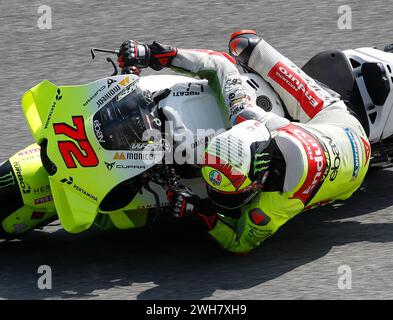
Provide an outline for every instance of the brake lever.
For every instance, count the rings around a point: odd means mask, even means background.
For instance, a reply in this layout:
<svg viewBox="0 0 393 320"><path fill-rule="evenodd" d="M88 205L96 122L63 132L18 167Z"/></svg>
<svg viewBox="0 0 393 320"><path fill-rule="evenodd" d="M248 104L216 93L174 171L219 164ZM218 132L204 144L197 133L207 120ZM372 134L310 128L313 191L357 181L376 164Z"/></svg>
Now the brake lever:
<svg viewBox="0 0 393 320"><path fill-rule="evenodd" d="M113 60L114 59L112 59L109 57L108 56L106 60L111 63L114 69L114 71L111 76L115 76L118 75L118 70L116 65Z"/></svg>
<svg viewBox="0 0 393 320"><path fill-rule="evenodd" d="M96 56L96 53L94 52L103 52L107 53L118 54L119 52L119 50L112 50L96 48L93 48L90 50L93 61L94 60ZM118 75L118 71L117 67L112 58L108 57L107 56L106 60L111 63L114 69L114 71L111 76L115 76Z"/></svg>

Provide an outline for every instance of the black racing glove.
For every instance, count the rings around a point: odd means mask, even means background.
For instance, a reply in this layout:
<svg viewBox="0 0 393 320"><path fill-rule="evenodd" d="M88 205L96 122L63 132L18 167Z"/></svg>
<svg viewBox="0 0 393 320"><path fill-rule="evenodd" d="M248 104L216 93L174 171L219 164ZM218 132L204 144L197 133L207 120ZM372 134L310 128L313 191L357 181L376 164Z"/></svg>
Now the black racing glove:
<svg viewBox="0 0 393 320"><path fill-rule="evenodd" d="M175 217L179 219L183 219L187 217L197 217L200 222L210 231L216 224L218 217L213 205L209 199L200 199L200 197L192 193L187 187L183 186L179 186L176 190L170 189L167 192L167 197L171 204L171 209Z"/></svg>
<svg viewBox="0 0 393 320"><path fill-rule="evenodd" d="M154 41L152 44L148 45L150 49L151 55L150 59L149 64L150 67L157 71L162 69L162 68L170 66L171 63L173 59L177 54L177 48L165 45L163 45Z"/></svg>
<svg viewBox="0 0 393 320"><path fill-rule="evenodd" d="M155 70L160 70L165 67L169 66L172 60L177 54L177 48L172 47L159 44L160 43L154 42L151 45L140 43L134 40L130 40L123 42L119 50L118 57L119 67L124 68L133 66L139 68L145 68L149 66Z"/></svg>
<svg viewBox="0 0 393 320"><path fill-rule="evenodd" d="M140 43L134 40L128 40L123 42L119 50L118 57L118 61L119 65L122 69L127 67L131 67L144 68L148 67L150 59L150 50L148 45Z"/></svg>
<svg viewBox="0 0 393 320"><path fill-rule="evenodd" d="M171 204L171 210L175 218L182 220L186 217L192 216L196 215L199 211L199 204L201 200L196 194L192 193L190 189L184 186L180 185L173 189L167 189L167 196L168 200Z"/></svg>

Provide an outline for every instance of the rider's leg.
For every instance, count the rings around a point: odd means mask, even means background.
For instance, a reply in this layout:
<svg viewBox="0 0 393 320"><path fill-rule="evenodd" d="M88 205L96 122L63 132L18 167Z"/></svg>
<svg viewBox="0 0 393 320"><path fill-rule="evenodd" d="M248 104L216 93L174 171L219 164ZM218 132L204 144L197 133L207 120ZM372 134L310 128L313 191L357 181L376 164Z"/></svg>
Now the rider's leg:
<svg viewBox="0 0 393 320"><path fill-rule="evenodd" d="M333 96L299 68L265 41L256 35L255 31L249 30L244 30L232 34L229 44L229 53L236 59L237 63L249 70L251 70L258 74L265 80L272 85L275 91L279 94L292 118L301 122L305 123L316 116L319 112L340 99Z"/></svg>

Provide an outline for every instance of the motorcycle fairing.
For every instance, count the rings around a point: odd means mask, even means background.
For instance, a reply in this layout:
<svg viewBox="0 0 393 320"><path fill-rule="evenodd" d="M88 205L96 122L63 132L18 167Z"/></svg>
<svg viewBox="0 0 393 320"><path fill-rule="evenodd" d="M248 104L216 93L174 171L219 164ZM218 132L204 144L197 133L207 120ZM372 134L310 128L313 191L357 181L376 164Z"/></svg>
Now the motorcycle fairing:
<svg viewBox="0 0 393 320"><path fill-rule="evenodd" d="M109 192L117 185L122 182L138 175L154 165L146 163L142 165L136 160L127 159L131 150L104 150L101 146L96 135L93 123L93 117L95 113L114 97L135 86L139 78L133 75L122 75L102 79L85 85L73 86L57 86L47 80L43 81L25 93L22 99L22 107L35 141L40 144L45 138L48 142L47 151L48 158L56 165L56 173L49 178L54 201L61 223L66 231L76 233L88 229L93 223L97 215L100 203ZM135 206L143 205L137 199ZM161 154L155 153L154 158Z"/></svg>
<svg viewBox="0 0 393 320"><path fill-rule="evenodd" d="M41 224L52 219L56 214L51 193L47 174L40 161L40 149L38 145L33 144L20 151L8 159L11 170L13 170L14 176L9 178L2 174L2 186L15 186L20 194L21 198L20 206L16 210L11 213L2 221L1 226L4 231L9 234L20 234L32 229ZM2 191L4 195L2 200L12 203L13 193L4 193L4 187Z"/></svg>
<svg viewBox="0 0 393 320"><path fill-rule="evenodd" d="M344 54L351 63L356 83L358 87L362 102L363 102L370 130L369 139L372 144L376 143L393 135L393 111L393 77L392 67L393 59L393 54L389 52L385 52L374 48L360 48L353 50L347 50L343 51ZM387 96L380 102L372 100L373 92L368 92L367 83L364 72L364 64L381 64L386 72L383 76L387 84L388 88ZM375 103L375 102L382 103L381 105Z"/></svg>

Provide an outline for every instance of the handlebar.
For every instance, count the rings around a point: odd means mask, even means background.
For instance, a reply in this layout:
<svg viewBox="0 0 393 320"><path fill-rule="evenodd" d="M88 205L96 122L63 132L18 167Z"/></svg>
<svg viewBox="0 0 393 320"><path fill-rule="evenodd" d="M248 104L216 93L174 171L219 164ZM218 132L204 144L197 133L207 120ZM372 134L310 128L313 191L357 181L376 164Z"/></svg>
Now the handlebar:
<svg viewBox="0 0 393 320"><path fill-rule="evenodd" d="M116 54L116 56L119 52L119 50L113 50L97 48L92 48L91 51L92 59L94 60L96 56L95 52L102 52Z"/></svg>

